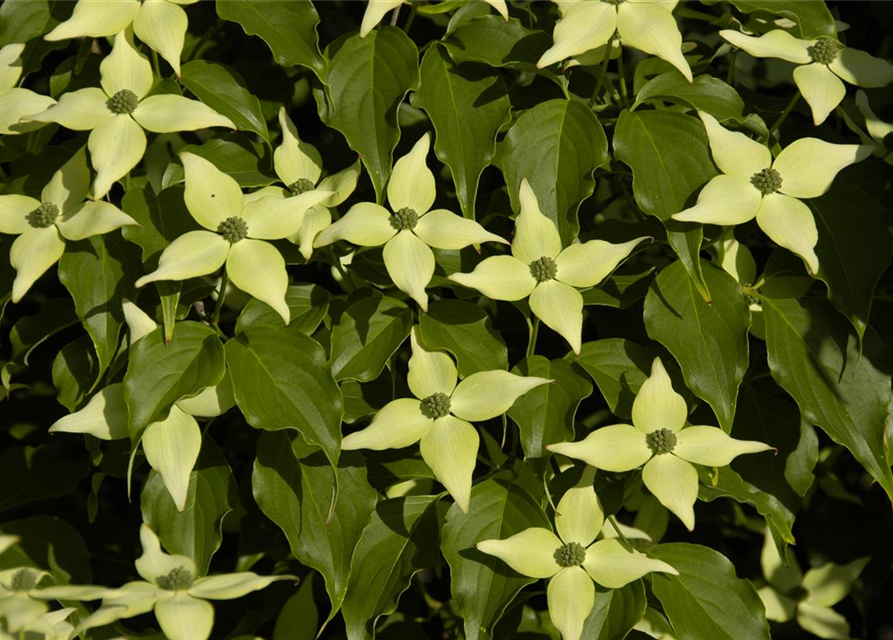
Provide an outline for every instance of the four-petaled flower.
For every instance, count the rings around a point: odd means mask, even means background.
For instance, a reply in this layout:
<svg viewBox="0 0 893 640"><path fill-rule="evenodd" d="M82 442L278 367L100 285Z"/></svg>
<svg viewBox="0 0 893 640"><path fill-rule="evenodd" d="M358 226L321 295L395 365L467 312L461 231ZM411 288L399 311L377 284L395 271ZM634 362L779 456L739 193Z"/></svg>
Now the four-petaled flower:
<svg viewBox="0 0 893 640"><path fill-rule="evenodd" d="M811 108L815 125L820 125L842 100L846 92L842 79L851 84L867 88L882 87L893 81L893 64L860 50L844 47L834 39L800 40L783 30L776 29L758 37L748 36L733 30L722 30L718 33L729 42L756 57L765 57L782 59L799 65L793 71L794 82Z"/></svg>
<svg viewBox="0 0 893 640"><path fill-rule="evenodd" d="M625 547L615 538L596 539L606 521L598 498L591 485L595 469L587 468L578 484L567 491L556 506L555 525L558 535L545 528L531 527L503 540L486 540L475 544L478 550L500 558L516 571L528 577L548 579L547 598L550 617L565 640L578 640L595 601L595 590L593 582L611 589L619 588L651 572L678 573L671 565Z"/></svg>
<svg viewBox="0 0 893 640"><path fill-rule="evenodd" d="M190 5L200 0L79 0L70 18L58 25L44 37L48 42L86 36L98 38L116 35L131 26L137 37L162 56L173 68L177 76L181 76L180 59L188 26L187 14L179 5Z"/></svg>
<svg viewBox="0 0 893 640"><path fill-rule="evenodd" d="M453 273L448 278L462 285L476 289L491 299L515 301L528 297L531 311L547 325L567 340L576 354L580 353L582 339L583 297L577 289L592 287L609 275L646 236L619 245L600 240L572 244L563 249L556 224L541 212L535 195L527 180L523 178L520 188L520 212L515 222L515 235L511 244L511 255L493 256L484 260L470 273Z"/></svg>
<svg viewBox="0 0 893 640"><path fill-rule="evenodd" d="M716 467L726 466L738 455L771 450L771 446L758 442L733 439L716 426L685 426L688 412L684 398L673 390L671 381L659 358L655 358L650 376L642 385L633 403L632 412L633 426L620 424L598 428L580 442L551 444L546 447L550 451L581 460L597 468L615 472L629 471L643 465L642 478L646 487L692 531L695 525L694 505L698 494L698 474L694 464Z"/></svg>
<svg viewBox="0 0 893 640"><path fill-rule="evenodd" d="M181 555L170 555L164 552L156 535L147 525L143 524L139 530L143 553L135 562L136 570L144 580L130 582L115 590L111 590L103 597L102 606L79 624L76 632L108 624L120 619L132 617L153 611L162 631L169 640L208 640L213 626L215 609L207 600L227 600L240 598L249 593L262 589L277 580L297 580L293 575L260 576L252 572L242 572L197 578L197 567L191 558Z"/></svg>
<svg viewBox="0 0 893 640"><path fill-rule="evenodd" d="M27 196L15 194L0 195L0 232L18 235L10 250L10 262L17 272L12 291L12 302L18 302L38 278L62 257L66 246L66 240L75 241L107 233L122 226L139 224L111 203L100 201L85 201L90 185L90 174L83 146L57 171L42 191L40 200Z"/></svg>
<svg viewBox="0 0 893 640"><path fill-rule="evenodd" d="M45 111L25 118L21 121L55 122L71 130L91 130L88 141L92 164L97 173L92 196L99 200L107 194L114 182L126 175L143 157L146 150L146 130L157 133L188 131L217 126L236 129L231 120L202 103L179 95L163 94L147 96L155 81L149 60L133 46L129 33L125 31L116 34L112 51L100 64L101 88L92 87L64 93L60 101Z"/></svg>
<svg viewBox="0 0 893 640"><path fill-rule="evenodd" d="M386 14L411 0L369 0L360 28L360 37L363 38L377 26ZM507 22L509 19L508 9L505 0L483 0L498 11Z"/></svg>
<svg viewBox="0 0 893 640"><path fill-rule="evenodd" d="M341 239L366 247L384 245L383 256L386 268L395 285L416 301L423 310L427 311L428 297L425 289L434 274L435 260L431 247L447 250L458 250L470 245L490 241L508 244L505 240L485 230L479 223L456 215L444 209L430 210L436 198L435 177L426 164L430 143L430 134L425 134L413 147L410 152L395 163L387 189L387 197L393 213L378 204L370 203L355 204L341 219L324 229L316 238L313 247L322 247Z"/></svg>
<svg viewBox="0 0 893 640"><path fill-rule="evenodd" d="M273 245L265 241L293 236L301 227L304 211L330 197L332 192L315 190L290 198L267 197L249 200L245 198L238 183L207 160L195 154L181 153L185 173L185 203L192 216L205 230L190 231L175 239L163 252L155 271L137 280L136 287L160 280L183 280L216 272L225 264L228 276L235 286L269 305L281 315L287 325L290 320L290 311L285 299L288 283L288 276L284 259Z"/></svg>
<svg viewBox="0 0 893 640"><path fill-rule="evenodd" d="M860 90L856 95L856 105L864 117L867 130L869 135L877 145L875 153L883 158L888 164L893 165L893 124L880 120L872 110L865 92Z"/></svg>
<svg viewBox="0 0 893 640"><path fill-rule="evenodd" d="M24 133L43 127L46 123L34 122L23 124L19 122L21 118L41 112L45 110L55 103L54 99L17 86L23 70L23 62L21 56L25 48L24 43L6 45L0 49L0 134L9 135Z"/></svg>
<svg viewBox="0 0 893 640"><path fill-rule="evenodd" d="M408 385L415 398L402 398L390 402L377 412L369 426L343 438L342 450L370 449L377 450L407 447L419 441L422 457L465 514L469 506L472 477L480 441L477 431L469 421L487 420L505 413L520 396L533 388L553 381L545 378L518 375L502 370L482 371L472 374L457 384L458 377L456 365L446 353L426 349L418 340L418 328L414 327L411 333L412 354L409 362Z"/></svg>
<svg viewBox="0 0 893 640"><path fill-rule="evenodd" d="M604 46L617 32L623 44L664 59L678 69L690 83L693 78L690 68L681 51L682 37L672 13L678 0L554 0L559 6L561 17L555 28L553 35L554 45L541 56L536 66L541 68Z"/></svg>
<svg viewBox="0 0 893 640"><path fill-rule="evenodd" d="M773 160L768 148L741 133L727 130L710 114L699 110L699 115L705 126L713 160L722 172L710 180L700 193L694 206L672 216L676 220L723 225L738 225L756 218L758 225L773 241L800 256L814 275L818 271L819 261L814 251L818 238L816 224L809 207L798 198L817 198L829 189L837 173L847 166L871 156L874 145L834 144L814 138L802 138L791 143Z"/></svg>

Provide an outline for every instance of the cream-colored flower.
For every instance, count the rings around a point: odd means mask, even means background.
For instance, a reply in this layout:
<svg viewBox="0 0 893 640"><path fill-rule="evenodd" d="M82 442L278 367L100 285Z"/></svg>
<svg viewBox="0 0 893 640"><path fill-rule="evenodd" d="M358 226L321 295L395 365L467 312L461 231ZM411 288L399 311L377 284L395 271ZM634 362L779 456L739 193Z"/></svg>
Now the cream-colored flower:
<svg viewBox="0 0 893 640"><path fill-rule="evenodd" d="M856 105L864 117L867 130L869 135L877 145L875 153L883 158L888 164L893 165L893 124L885 122L879 119L872 110L865 92L860 90L856 93Z"/></svg>
<svg viewBox="0 0 893 640"><path fill-rule="evenodd" d="M20 123L20 119L44 111L55 103L54 99L17 86L23 70L21 56L26 44L10 44L0 48L0 134L9 135L24 133L43 127L46 123L32 122L26 124Z"/></svg>
<svg viewBox="0 0 893 640"><path fill-rule="evenodd" d="M360 38L364 37L378 25L387 13L412 0L369 0L363 18L360 29ZM507 22L509 18L508 9L505 0L483 0L498 11Z"/></svg>

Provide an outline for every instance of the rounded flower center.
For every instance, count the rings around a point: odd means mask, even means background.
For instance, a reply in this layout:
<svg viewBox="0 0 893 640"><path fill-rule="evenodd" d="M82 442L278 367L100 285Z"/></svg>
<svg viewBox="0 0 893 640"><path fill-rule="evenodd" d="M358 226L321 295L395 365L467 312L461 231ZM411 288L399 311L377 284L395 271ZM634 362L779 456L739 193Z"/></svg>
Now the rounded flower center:
<svg viewBox="0 0 893 640"><path fill-rule="evenodd" d="M419 217L415 210L408 207L404 207L391 215L390 222L391 226L398 231L407 230L412 230L417 224Z"/></svg>
<svg viewBox="0 0 893 640"><path fill-rule="evenodd" d="M217 231L232 245L246 238L248 229L247 224L241 217L230 217L219 224Z"/></svg>
<svg viewBox="0 0 893 640"><path fill-rule="evenodd" d="M194 579L193 574L188 570L182 567L176 567L167 574L159 577L156 580L157 586L168 591L180 591L185 590L192 586Z"/></svg>
<svg viewBox="0 0 893 640"><path fill-rule="evenodd" d="M777 192L780 188L782 184L782 178L778 171L772 168L768 168L762 170L751 177L750 181L753 186L765 196Z"/></svg>
<svg viewBox="0 0 893 640"><path fill-rule="evenodd" d="M884 146L887 151L893 151L893 131L886 134L882 140Z"/></svg>
<svg viewBox="0 0 893 640"><path fill-rule="evenodd" d="M544 255L530 264L530 272L531 274L537 282L542 282L556 278L557 272L557 266L554 260Z"/></svg>
<svg viewBox="0 0 893 640"><path fill-rule="evenodd" d="M59 214L59 210L56 205L48 202L44 202L39 207L28 214L28 221L31 226L37 228L45 228L51 226L55 221Z"/></svg>
<svg viewBox="0 0 893 640"><path fill-rule="evenodd" d="M585 560L586 556L586 551L584 547L578 543L574 542L570 542L557 549L553 556L557 564L562 567L581 566Z"/></svg>
<svg viewBox="0 0 893 640"><path fill-rule="evenodd" d="M451 405L449 396L441 392L437 392L429 396L421 401L421 409L423 414L428 418L435 419L447 416L449 413Z"/></svg>
<svg viewBox="0 0 893 640"><path fill-rule="evenodd" d="M310 180L306 178L301 178L287 186L292 196L297 196L315 189L315 184Z"/></svg>
<svg viewBox="0 0 893 640"><path fill-rule="evenodd" d="M111 112L117 114L130 114L135 110L138 104L139 100L135 93L127 89L123 89L107 100L106 105Z"/></svg>
<svg viewBox="0 0 893 640"><path fill-rule="evenodd" d="M646 435L646 443L650 450L656 455L660 455L669 453L673 451L677 443L677 436L673 431L667 428L661 428Z"/></svg>
<svg viewBox="0 0 893 640"><path fill-rule="evenodd" d="M814 62L821 64L827 65L831 63L836 59L839 49L839 45L832 40L825 38L821 38L813 45L808 47L807 51Z"/></svg>
<svg viewBox="0 0 893 640"><path fill-rule="evenodd" d="M36 586L38 573L24 566L16 571L11 580L11 590L17 592L27 592L33 589Z"/></svg>

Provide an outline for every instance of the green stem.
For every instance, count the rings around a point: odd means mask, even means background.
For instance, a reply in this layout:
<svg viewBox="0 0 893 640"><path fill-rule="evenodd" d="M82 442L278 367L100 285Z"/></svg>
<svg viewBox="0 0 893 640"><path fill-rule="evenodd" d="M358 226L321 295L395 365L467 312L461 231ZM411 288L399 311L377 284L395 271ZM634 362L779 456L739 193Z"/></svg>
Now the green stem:
<svg viewBox="0 0 893 640"><path fill-rule="evenodd" d="M398 5L393 11L390 21L390 26L396 26L399 16L402 5Z"/></svg>
<svg viewBox="0 0 893 640"><path fill-rule="evenodd" d="M157 78L161 78L162 76L160 66L159 58L157 53L154 49L151 51L152 59L152 65L154 73Z"/></svg>
<svg viewBox="0 0 893 640"><path fill-rule="evenodd" d="M535 352L537 338L540 321L538 317L534 316L532 322L529 316L527 320L529 331L529 338L526 356L529 357L533 356Z"/></svg>
<svg viewBox="0 0 893 640"><path fill-rule="evenodd" d="M776 131L785 120L791 112L801 96L799 89L794 95L780 116L769 130L770 136Z"/></svg>
<svg viewBox="0 0 893 640"><path fill-rule="evenodd" d="M406 23L403 29L404 33L408 33L413 23L417 13L418 5L417 1L416 2L411 3L411 11Z"/></svg>
<svg viewBox="0 0 893 640"><path fill-rule="evenodd" d="M612 50L615 35L612 35L606 46L605 57L602 63L596 85L589 102L589 108L591 109L595 104L605 81L608 64L610 60L610 54Z"/></svg>
<svg viewBox="0 0 893 640"><path fill-rule="evenodd" d="M621 97L624 107L628 109L630 105L626 84L624 60L623 51L621 50L618 60L618 73L619 75L618 80L620 88Z"/></svg>
<svg viewBox="0 0 893 640"><path fill-rule="evenodd" d="M716 16L703 12L682 7L681 7L674 13L679 17L689 18L712 22L716 20Z"/></svg>
<svg viewBox="0 0 893 640"><path fill-rule="evenodd" d="M734 83L736 64L736 60L738 51L737 49L733 49L730 54L729 59L729 67L727 75L727 84L734 87Z"/></svg>
<svg viewBox="0 0 893 640"><path fill-rule="evenodd" d="M211 323L214 327L218 326L222 310L224 305L228 283L228 275L225 269L221 278L218 295Z"/></svg>
<svg viewBox="0 0 893 640"><path fill-rule="evenodd" d="M607 518L614 528L617 533L619 538L624 546L629 550L633 549L632 545L622 532L620 528L613 515L609 515Z"/></svg>

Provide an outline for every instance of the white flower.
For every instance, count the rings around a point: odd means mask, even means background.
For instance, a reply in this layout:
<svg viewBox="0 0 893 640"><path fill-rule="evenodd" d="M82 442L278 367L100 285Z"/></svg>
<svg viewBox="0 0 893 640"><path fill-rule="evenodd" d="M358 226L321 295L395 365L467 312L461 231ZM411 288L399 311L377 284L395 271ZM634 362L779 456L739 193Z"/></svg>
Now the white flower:
<svg viewBox="0 0 893 640"><path fill-rule="evenodd" d="M893 124L882 121L875 114L871 108L866 93L860 90L856 93L856 105L864 117L866 126L868 133L877 145L875 153L883 158L889 164L893 165Z"/></svg>
<svg viewBox="0 0 893 640"><path fill-rule="evenodd" d="M24 133L43 127L45 123L33 122L25 124L19 123L20 119L43 111L55 104L55 100L48 96L44 96L27 89L16 87L23 71L21 55L26 44L9 44L0 49L0 134L9 135Z"/></svg>

